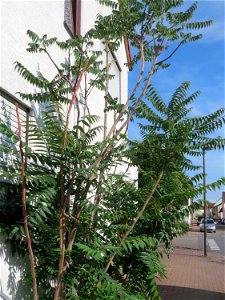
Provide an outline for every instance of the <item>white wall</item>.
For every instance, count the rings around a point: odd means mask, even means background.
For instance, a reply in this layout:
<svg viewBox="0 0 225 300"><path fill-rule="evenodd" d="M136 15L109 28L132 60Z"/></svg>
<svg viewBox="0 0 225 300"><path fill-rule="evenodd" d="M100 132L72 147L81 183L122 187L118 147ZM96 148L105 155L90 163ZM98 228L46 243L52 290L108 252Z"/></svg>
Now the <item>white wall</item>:
<svg viewBox="0 0 225 300"><path fill-rule="evenodd" d="M20 62L35 74L40 70L49 80L56 74L56 70L47 57L43 54L32 54L26 51L27 44L30 40L25 32L29 29L41 36L46 34L50 37L56 37L60 40L64 40L70 37L63 25L64 19L64 1L51 0L45 1L3 1L1 3L1 72L0 85L9 92L18 97L17 92L35 92L34 87L27 83L14 69L13 63L16 61ZM112 82L109 90L113 97L119 97L121 102L125 103L127 99L127 92L128 71L124 63L126 59L125 47L122 45L116 55L121 71L119 71L117 65L110 54L111 72L115 73L116 77ZM4 240L1 236L0 244L2 251L0 254L0 291L11 297L11 299L15 299L8 286L7 287L10 270L10 264L15 264L16 268L17 262L12 259L9 249L4 246ZM109 8L102 7L93 0L90 1L84 0L81 7L81 34L83 34L94 24L95 16L99 13L109 14ZM91 113L99 115L103 111L104 105L104 93L94 90L88 100ZM51 52L55 61L59 63L66 60L64 54L60 50L53 47ZM137 179L136 167L129 170L131 178ZM98 40L95 44L96 49L103 49L103 43ZM19 277L19 273L15 272L15 282ZM111 114L109 121L109 128L113 118ZM125 167L119 170L121 173L126 167ZM105 56L102 60L105 61Z"/></svg>
<svg viewBox="0 0 225 300"><path fill-rule="evenodd" d="M22 77L14 70L13 62L19 61L35 73L39 71L43 72L50 80L55 72L54 66L49 63L49 59L42 54L31 54L26 51L27 45L30 40L25 32L29 29L37 33L41 36L46 34L50 37L58 36L57 37L63 40L68 38L68 34L64 28L63 24L64 16L64 1L2 1L1 4L1 80L1 86L13 94L19 91L33 91L33 87L26 83ZM55 49L52 52L54 53L53 57L58 63L65 59L61 53Z"/></svg>
<svg viewBox="0 0 225 300"><path fill-rule="evenodd" d="M13 62L19 61L32 72L36 75L39 70L50 80L56 73L55 68L44 53L32 54L26 51L27 44L30 40L25 32L29 29L41 36L46 34L50 37L56 36L60 40L64 40L70 37L63 25L64 17L64 1L6 1L2 0L1 5L1 86L14 95L18 92L35 92L35 89L22 78L14 69ZM127 99L127 92L128 70L124 63L126 60L125 48L123 43L116 55L121 70L120 72L111 54L109 56L109 60L111 65L110 69L110 73L116 75L114 79L110 81L109 91L112 97L118 97L121 102L125 103ZM94 24L94 20L98 13L103 14L108 14L110 9L102 6L93 0L83 0L81 7L81 34L85 34ZM92 114L97 114L104 109L104 94L96 89L89 97L88 105ZM66 58L64 54L57 48L52 47L53 59L57 62L64 62ZM103 43L97 40L95 44L95 50L103 49ZM109 117L109 127L113 120L113 116ZM102 59L105 63L105 54Z"/></svg>
<svg viewBox="0 0 225 300"><path fill-rule="evenodd" d="M50 64L48 59L44 55L36 54L31 54L26 51L27 44L30 40L26 34L27 30L29 29L41 35L47 34L51 37L57 36L59 39L64 40L69 37L63 25L64 15L64 1L1 1L1 74L0 83L2 87L17 97L16 92L35 92L34 88L25 81L14 69L13 62L19 61L36 75L36 71L42 71L50 80L55 72L54 67ZM21 297L15 298L14 294L16 290L15 286L18 282L20 273L18 268L20 264L19 257L12 256L10 248L5 246L5 241L2 235L0 237L0 292L8 296L12 299L21 300ZM53 49L54 59L58 62L64 61L64 56L58 50Z"/></svg>
<svg viewBox="0 0 225 300"><path fill-rule="evenodd" d="M19 265L20 267L19 257L14 255L13 257L10 246L5 244L5 237L2 235L0 235L0 296L3 295L10 296L10 293L11 294L12 299L15 299L16 286L18 281L20 278L20 270ZM2 299L1 296L0 299Z"/></svg>

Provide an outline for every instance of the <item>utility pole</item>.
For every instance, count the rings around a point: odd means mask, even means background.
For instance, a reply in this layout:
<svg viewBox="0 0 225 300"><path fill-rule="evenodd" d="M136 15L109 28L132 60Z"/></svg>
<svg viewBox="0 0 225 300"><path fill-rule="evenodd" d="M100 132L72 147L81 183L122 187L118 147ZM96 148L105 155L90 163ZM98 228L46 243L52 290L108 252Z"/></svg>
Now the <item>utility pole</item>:
<svg viewBox="0 0 225 300"><path fill-rule="evenodd" d="M207 242L206 244L207 238L207 211L206 194L206 189L205 191L206 183L206 174L205 157L205 151L203 148L203 184L204 190L203 194L204 206L204 256L207 256Z"/></svg>
<svg viewBox="0 0 225 300"><path fill-rule="evenodd" d="M225 192L222 192L222 217L224 221L225 218Z"/></svg>

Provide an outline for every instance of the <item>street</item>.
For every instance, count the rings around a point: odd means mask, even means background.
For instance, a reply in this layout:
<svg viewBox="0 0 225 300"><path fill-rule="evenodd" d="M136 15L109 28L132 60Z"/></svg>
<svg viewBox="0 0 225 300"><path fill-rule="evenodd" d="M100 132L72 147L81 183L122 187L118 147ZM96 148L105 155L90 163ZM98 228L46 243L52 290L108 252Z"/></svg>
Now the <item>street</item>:
<svg viewBox="0 0 225 300"><path fill-rule="evenodd" d="M191 231L190 231L183 235L179 237L174 239L172 243L174 247L180 247L199 250L204 250L204 233L199 231L199 226L193 226ZM216 225L216 233L208 233L207 231L207 250L210 252L216 252L221 254L221 255L225 256L225 225Z"/></svg>
<svg viewBox="0 0 225 300"><path fill-rule="evenodd" d="M223 255L225 255L225 226L223 225L217 225L216 228L216 233L207 233L207 250L210 251L215 251ZM200 233L199 231L198 241L199 245L199 249L203 250L204 248L204 233L202 232Z"/></svg>

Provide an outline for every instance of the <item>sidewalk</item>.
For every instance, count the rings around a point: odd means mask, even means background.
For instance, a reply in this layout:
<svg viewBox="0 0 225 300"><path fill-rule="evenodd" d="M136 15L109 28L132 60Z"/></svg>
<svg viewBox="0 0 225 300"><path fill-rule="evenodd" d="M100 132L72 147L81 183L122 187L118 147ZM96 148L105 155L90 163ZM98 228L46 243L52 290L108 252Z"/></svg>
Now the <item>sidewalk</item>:
<svg viewBox="0 0 225 300"><path fill-rule="evenodd" d="M198 247L197 240L193 234L188 233L188 248L175 248L169 259L165 256L163 259L163 263L167 266L167 278L158 281L160 294L163 300L225 300L225 257L215 252L210 252L207 257L203 257L203 251L199 250ZM187 237L183 236L184 242ZM178 244L175 240L175 245Z"/></svg>

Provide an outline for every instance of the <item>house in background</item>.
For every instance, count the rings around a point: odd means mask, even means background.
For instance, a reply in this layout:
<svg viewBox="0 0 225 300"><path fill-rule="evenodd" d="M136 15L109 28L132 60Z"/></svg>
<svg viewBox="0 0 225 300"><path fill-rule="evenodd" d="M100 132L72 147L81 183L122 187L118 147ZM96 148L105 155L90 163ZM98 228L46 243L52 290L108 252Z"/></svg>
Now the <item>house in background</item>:
<svg viewBox="0 0 225 300"><path fill-rule="evenodd" d="M225 218L225 192L222 192L222 196L217 202L213 203L208 202L207 210L207 214L208 218L212 218L215 220L221 220ZM193 217L194 220L197 220L198 216L203 216L204 214L204 207L202 207L194 212Z"/></svg>
<svg viewBox="0 0 225 300"><path fill-rule="evenodd" d="M203 217L204 215L204 206L203 206L198 209L199 210L194 211L193 218L194 222L197 222L198 217ZM208 202L207 205L208 203L206 210L207 219L208 218L213 218L213 215L214 203Z"/></svg>
<svg viewBox="0 0 225 300"><path fill-rule="evenodd" d="M213 210L213 215L215 219L221 219L222 217L222 198L220 198L215 204Z"/></svg>
<svg viewBox="0 0 225 300"><path fill-rule="evenodd" d="M45 76L51 80L56 73L53 65L45 55L37 53L36 55L26 52L27 45L30 41L26 33L28 29L42 36L46 33L48 37L56 37L62 41L79 34L83 35L93 26L97 14L105 15L110 13L110 8L101 5L94 1L74 0L58 1L1 1L1 76L0 117L4 122L9 123L16 131L15 104L19 102L20 114L25 124L32 109L39 110L40 108L30 103L23 103L17 96L16 92L35 93L35 89L22 78L14 69L13 63L16 61L20 62L35 74L41 71ZM116 76L110 83L109 92L113 98L117 97L120 103L125 103L128 95L128 68L124 63L129 62L130 58L129 46L128 42L125 38L117 53L110 51L109 55L110 67L110 73ZM18 281L20 277L20 273L17 267L19 264L18 258L11 256L11 251L5 244L5 237L0 234L0 298L7 299L15 299L16 287ZM101 125L103 124L104 101L98 101L98 99L104 99L104 93L96 89L93 92L89 104L90 113L102 116ZM57 64L65 61L64 54L55 48L51 48L51 52ZM129 173L131 180L137 178L137 173L135 168L130 168ZM103 50L105 45L100 41L96 41L94 46L96 50ZM4 195L0 193L0 209L4 207ZM0 166L5 160L10 162L10 158L0 156ZM6 143L10 141L4 141L4 136L0 136L0 143ZM109 127L113 120L113 115L108 121ZM73 113L74 118L71 122L75 122L76 108ZM119 169L121 172L128 168L125 166ZM102 57L103 62L106 57Z"/></svg>
<svg viewBox="0 0 225 300"><path fill-rule="evenodd" d="M207 214L209 218L213 218L213 215L214 203L208 202L207 210Z"/></svg>
<svg viewBox="0 0 225 300"><path fill-rule="evenodd" d="M189 225L189 229L192 225L193 214L189 213L187 217L186 215L184 218L184 222ZM183 207L184 209L187 208L193 204L193 200L189 198L188 201L187 205L186 205Z"/></svg>
<svg viewBox="0 0 225 300"><path fill-rule="evenodd" d="M216 219L221 220L225 219L225 192L222 193L222 198L221 198L214 204L213 211L213 217Z"/></svg>

